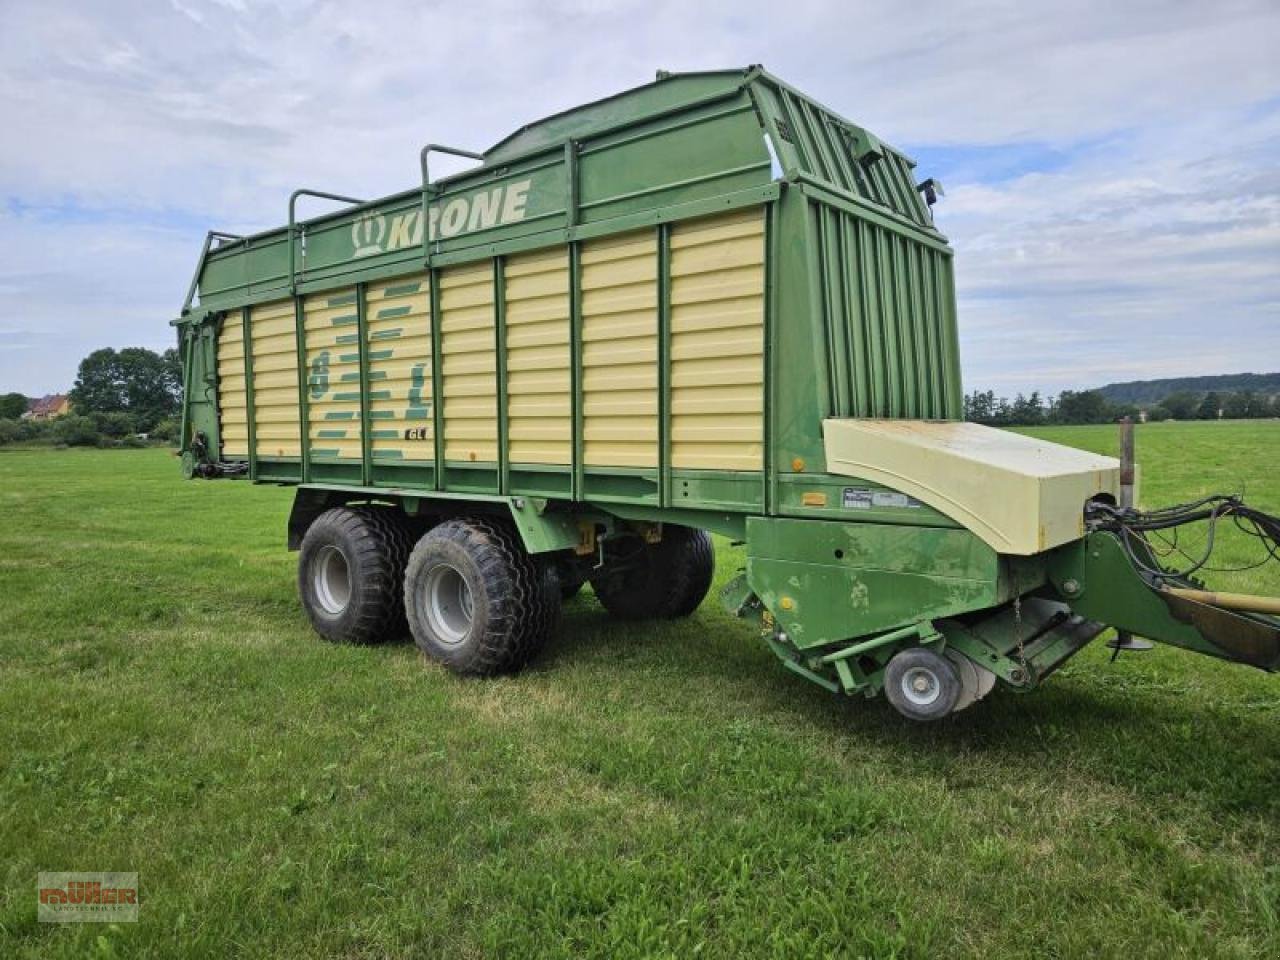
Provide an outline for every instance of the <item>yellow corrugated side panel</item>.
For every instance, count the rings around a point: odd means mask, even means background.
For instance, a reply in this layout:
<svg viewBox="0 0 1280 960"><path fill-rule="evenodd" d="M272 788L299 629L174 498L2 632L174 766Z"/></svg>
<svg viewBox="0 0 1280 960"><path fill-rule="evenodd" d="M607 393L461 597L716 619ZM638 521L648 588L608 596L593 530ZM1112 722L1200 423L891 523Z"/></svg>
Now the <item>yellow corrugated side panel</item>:
<svg viewBox="0 0 1280 960"><path fill-rule="evenodd" d="M286 300L256 306L251 309L251 330L254 386L254 410L256 455L266 457L301 457L297 367L296 323L293 300Z"/></svg>
<svg viewBox="0 0 1280 960"><path fill-rule="evenodd" d="M434 459L432 395L432 349L429 281L425 273L369 282L366 292L366 325L368 340L371 433L373 458L382 460L425 461Z"/></svg>
<svg viewBox="0 0 1280 960"><path fill-rule="evenodd" d="M764 450L764 215L762 206L675 224L670 235L671 465L676 468L762 471Z"/></svg>
<svg viewBox="0 0 1280 960"><path fill-rule="evenodd" d="M509 257L504 266L507 368L509 459L514 464L570 465L572 461L572 409L570 295L569 257L566 247Z"/></svg>
<svg viewBox="0 0 1280 960"><path fill-rule="evenodd" d="M312 460L340 458L360 460L362 456L361 399L357 295L353 286L304 296L303 303L306 357L310 456Z"/></svg>
<svg viewBox="0 0 1280 960"><path fill-rule="evenodd" d="M656 231L646 230L584 242L581 253L582 373L584 432L584 464L591 466L656 467L658 463L658 256Z"/></svg>
<svg viewBox="0 0 1280 960"><path fill-rule="evenodd" d="M440 276L440 312L444 456L446 460L469 462L496 462L498 458L497 395L494 286L492 261L444 269Z"/></svg>
<svg viewBox="0 0 1280 960"><path fill-rule="evenodd" d="M247 399L246 390L243 327L240 309L228 312L222 323L218 335L217 351L218 405L220 416L221 455L225 458L246 457L248 452Z"/></svg>

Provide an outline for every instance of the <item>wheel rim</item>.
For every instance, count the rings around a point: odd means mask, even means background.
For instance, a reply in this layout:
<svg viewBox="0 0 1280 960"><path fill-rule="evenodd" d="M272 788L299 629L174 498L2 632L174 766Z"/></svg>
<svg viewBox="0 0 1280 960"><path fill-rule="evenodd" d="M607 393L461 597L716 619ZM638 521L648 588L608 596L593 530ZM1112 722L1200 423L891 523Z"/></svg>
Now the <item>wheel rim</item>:
<svg viewBox="0 0 1280 960"><path fill-rule="evenodd" d="M456 645L462 643L469 633L473 620L473 601L471 592L465 578L454 566L442 563L433 568L428 574L426 584L426 617L431 630L446 645Z"/></svg>
<svg viewBox="0 0 1280 960"><path fill-rule="evenodd" d="M346 557L338 547L326 544L319 552L315 561L313 577L313 589L318 604L325 613L332 616L340 615L347 607L351 598L351 583L350 572Z"/></svg>
<svg viewBox="0 0 1280 960"><path fill-rule="evenodd" d="M902 693L905 699L915 706L924 707L931 705L941 696L942 686L940 679L932 670L919 666L913 666L904 672L900 684Z"/></svg>

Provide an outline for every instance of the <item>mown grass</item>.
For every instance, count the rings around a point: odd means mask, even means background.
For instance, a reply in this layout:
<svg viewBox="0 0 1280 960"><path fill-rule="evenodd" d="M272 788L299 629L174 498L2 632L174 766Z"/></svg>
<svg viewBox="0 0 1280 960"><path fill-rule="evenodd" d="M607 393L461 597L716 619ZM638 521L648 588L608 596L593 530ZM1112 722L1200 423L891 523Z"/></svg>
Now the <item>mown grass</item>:
<svg viewBox="0 0 1280 960"><path fill-rule="evenodd" d="M842 701L780 669L749 628L722 613L712 598L687 622L634 627L609 622L589 594L568 606L563 632L530 671L495 681L462 681L421 660L411 646L349 649L317 641L296 604L292 555L281 546L291 492L238 482L182 483L174 460L160 451L0 452L0 956L779 956L1273 957L1280 954L1280 680L1166 648L1113 665L1095 644L1032 696L1003 693L939 726L908 726L882 701ZM1138 434L1148 504L1244 486L1257 504L1279 510L1280 424L1146 425ZM143 902L139 924L42 926L34 919L37 870L138 870ZM1043 436L1103 451L1114 446L1112 427L1037 431ZM1278 592L1275 570L1223 577L1224 585ZM733 575L739 557L719 543L719 582Z"/></svg>

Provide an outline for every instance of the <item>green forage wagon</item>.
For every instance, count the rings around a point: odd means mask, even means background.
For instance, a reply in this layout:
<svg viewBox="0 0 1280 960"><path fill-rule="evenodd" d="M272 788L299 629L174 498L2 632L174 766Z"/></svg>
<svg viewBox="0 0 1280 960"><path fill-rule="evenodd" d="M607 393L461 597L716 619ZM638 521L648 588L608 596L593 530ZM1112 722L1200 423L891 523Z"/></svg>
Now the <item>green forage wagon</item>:
<svg viewBox="0 0 1280 960"><path fill-rule="evenodd" d="M939 185L916 177L909 157L758 67L741 70L659 75L655 82L525 125L481 154L428 144L413 189L372 201L301 189L289 199L287 226L247 237L210 232L177 325L185 370L182 459L185 475L296 486L287 544L299 552L299 593L315 629L327 639L367 644L411 633L425 653L462 673L491 674L521 667L556 629L560 603L588 582L609 614L633 620L689 616L713 582L712 531L746 544L747 563L721 599L754 624L785 667L837 694L885 694L903 715L927 721L964 709L998 684L1029 691L1109 626L1193 650L1272 671L1280 664L1280 624L1274 599L1207 594L1191 576L1162 566L1148 535L1189 522L1235 521L1275 545L1278 521L1225 496L1149 513L1131 507L1132 477L1118 461L962 422L952 251L930 216ZM474 158L474 167L434 180L429 161L440 152ZM344 205L336 212L303 219L298 203L316 197Z"/></svg>

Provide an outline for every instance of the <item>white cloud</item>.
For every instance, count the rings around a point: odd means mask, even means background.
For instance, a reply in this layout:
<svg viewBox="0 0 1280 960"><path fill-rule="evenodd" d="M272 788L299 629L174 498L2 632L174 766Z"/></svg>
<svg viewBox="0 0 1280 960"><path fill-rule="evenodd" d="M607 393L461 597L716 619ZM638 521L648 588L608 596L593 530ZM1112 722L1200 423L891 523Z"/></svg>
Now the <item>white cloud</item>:
<svg viewBox="0 0 1280 960"><path fill-rule="evenodd" d="M354 5L300 1L50 2L0 7L0 122L8 133L0 164L0 303L0 326L24 329L48 348L0 356L0 387L39 392L68 385L78 357L100 344L169 343L168 321L183 295L204 228L259 229L282 223L288 191L303 185L374 197L414 183L418 145L429 140L484 147L532 119L644 82L655 70L737 66L758 62L894 143L992 147L1029 142L1059 147L1063 163L996 183L978 167L949 188L938 217L957 247L967 379L974 386L1057 389L1122 376L1242 369L1277 356L1277 193L1268 180L1280 157L1276 123L1280 86L1274 55L1280 22L1275 3L915 3L787 3L587 2L431 4L414 1Z"/></svg>

